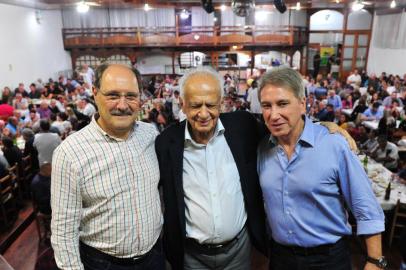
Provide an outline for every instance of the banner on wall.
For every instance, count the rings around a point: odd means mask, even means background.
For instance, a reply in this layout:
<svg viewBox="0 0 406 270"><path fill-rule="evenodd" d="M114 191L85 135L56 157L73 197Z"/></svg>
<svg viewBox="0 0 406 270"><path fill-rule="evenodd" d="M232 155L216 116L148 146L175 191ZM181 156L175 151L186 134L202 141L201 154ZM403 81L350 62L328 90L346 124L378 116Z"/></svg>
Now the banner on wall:
<svg viewBox="0 0 406 270"><path fill-rule="evenodd" d="M334 54L335 54L335 48L333 47L320 47L320 53L321 61L320 65L323 66L327 66L329 57Z"/></svg>

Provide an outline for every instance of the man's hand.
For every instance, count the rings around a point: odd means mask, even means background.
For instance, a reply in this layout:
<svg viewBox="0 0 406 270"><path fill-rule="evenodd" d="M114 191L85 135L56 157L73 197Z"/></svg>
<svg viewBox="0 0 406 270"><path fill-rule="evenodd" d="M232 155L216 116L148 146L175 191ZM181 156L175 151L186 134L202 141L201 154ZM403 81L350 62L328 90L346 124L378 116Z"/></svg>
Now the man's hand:
<svg viewBox="0 0 406 270"><path fill-rule="evenodd" d="M371 262L366 262L365 267L364 265L364 270L381 270L383 269L379 267L374 264L370 263Z"/></svg>
<svg viewBox="0 0 406 270"><path fill-rule="evenodd" d="M358 150L356 143L354 140L347 131L341 128L336 124L332 122L321 122L319 123L327 128L328 128L330 133L340 133L347 141L352 151L357 152Z"/></svg>

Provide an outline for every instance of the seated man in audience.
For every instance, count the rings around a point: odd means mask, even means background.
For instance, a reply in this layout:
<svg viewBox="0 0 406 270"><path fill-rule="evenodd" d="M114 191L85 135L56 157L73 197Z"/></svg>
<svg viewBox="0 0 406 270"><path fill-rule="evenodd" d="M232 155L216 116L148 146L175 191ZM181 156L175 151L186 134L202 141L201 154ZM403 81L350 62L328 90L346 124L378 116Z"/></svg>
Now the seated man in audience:
<svg viewBox="0 0 406 270"><path fill-rule="evenodd" d="M377 132L373 130L371 130L368 134L368 140L361 144L360 146L361 150L364 150L366 154L370 155L372 153L377 149L378 145L377 136Z"/></svg>
<svg viewBox="0 0 406 270"><path fill-rule="evenodd" d="M336 95L335 90L329 90L328 93L327 103L332 105L334 109L334 111L340 110L342 107L342 102L340 96Z"/></svg>
<svg viewBox="0 0 406 270"><path fill-rule="evenodd" d="M397 170L399 157L398 152L398 147L393 143L388 141L387 137L384 135L380 135L378 138L378 142L379 146L377 148L372 154L371 156L378 162L382 163L386 168L392 171L396 171Z"/></svg>
<svg viewBox="0 0 406 270"><path fill-rule="evenodd" d="M9 129L10 132L13 138L14 137L17 135L18 127L18 119L16 117L12 116L13 117L9 117L7 122L8 122L5 128Z"/></svg>
<svg viewBox="0 0 406 270"><path fill-rule="evenodd" d="M41 92L39 91L34 83L33 82L30 86L30 93L28 95L29 98L32 99L39 99L41 96Z"/></svg>
<svg viewBox="0 0 406 270"><path fill-rule="evenodd" d="M354 69L353 73L350 74L350 76L348 76L347 80L347 84L348 84L354 87L358 86L359 87L361 83L361 77L358 72L358 69Z"/></svg>
<svg viewBox="0 0 406 270"><path fill-rule="evenodd" d="M374 102L376 103L373 103L372 107L365 110L361 117L361 120L364 121L379 121L383 116L384 109L380 106L379 102Z"/></svg>
<svg viewBox="0 0 406 270"><path fill-rule="evenodd" d="M402 102L397 96L398 96L398 92L397 91L393 91L389 96L385 97L382 103L382 107L383 106L388 109L390 109L392 106L392 102L395 100L397 100L399 104L400 107L403 107L403 103Z"/></svg>
<svg viewBox="0 0 406 270"><path fill-rule="evenodd" d="M330 270L351 270L351 256L349 247L344 237L352 234L352 229L347 220L348 215L345 205L350 208L357 222L357 234L365 236L367 259L364 269L382 269L387 263L382 255L381 242L381 232L385 230L384 215L381 207L375 197L369 180L356 155L352 152L343 138L329 132L302 115L305 113L305 99L304 90L299 73L291 69L283 69L264 73L259 89L259 95L265 123L272 135L265 137L258 148L258 170L270 231L272 235L271 247L270 270L313 270L317 269Z"/></svg>
<svg viewBox="0 0 406 270"><path fill-rule="evenodd" d="M3 149L2 147L3 153L4 155L10 165L10 166L14 166L16 164L21 164L22 162L22 155L21 151L18 147L13 144L13 140L11 138L4 136L3 136L1 140L2 141Z"/></svg>
<svg viewBox="0 0 406 270"><path fill-rule="evenodd" d="M96 110L92 103L91 104L87 98L85 99L80 99L76 102L77 106L77 110L81 113L85 115L90 118L95 114Z"/></svg>

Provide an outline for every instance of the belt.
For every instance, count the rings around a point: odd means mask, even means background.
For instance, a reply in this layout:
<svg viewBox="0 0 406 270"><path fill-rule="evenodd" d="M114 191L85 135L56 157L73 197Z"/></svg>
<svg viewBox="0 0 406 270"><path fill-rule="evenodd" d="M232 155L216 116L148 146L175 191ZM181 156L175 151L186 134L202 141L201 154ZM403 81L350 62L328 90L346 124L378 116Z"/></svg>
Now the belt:
<svg viewBox="0 0 406 270"><path fill-rule="evenodd" d="M328 254L333 247L342 243L346 240L342 238L335 243L331 244L326 244L313 247L307 247L293 246L283 245L276 242L272 240L271 245L274 248L283 250L293 254L298 255L306 256L313 255Z"/></svg>
<svg viewBox="0 0 406 270"><path fill-rule="evenodd" d="M190 238L186 238L186 247L199 251L199 253L210 255L213 255L227 252L238 240L245 231L246 230L245 225L242 230L232 239L228 241L222 243L210 244L203 244L199 243L196 239Z"/></svg>
<svg viewBox="0 0 406 270"><path fill-rule="evenodd" d="M108 261L109 262L116 265L137 265L142 263L148 258L150 254L152 249L156 247L155 246L148 252L147 253L140 256L138 256L130 258L118 258L100 251L95 248L92 247L87 245L80 241L80 249L88 255L97 258Z"/></svg>

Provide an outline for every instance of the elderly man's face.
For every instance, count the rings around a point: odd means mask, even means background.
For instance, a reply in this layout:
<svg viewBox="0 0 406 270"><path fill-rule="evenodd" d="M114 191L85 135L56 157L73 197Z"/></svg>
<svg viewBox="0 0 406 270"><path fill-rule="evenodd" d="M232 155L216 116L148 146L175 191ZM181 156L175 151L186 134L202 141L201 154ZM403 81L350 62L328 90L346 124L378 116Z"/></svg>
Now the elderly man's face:
<svg viewBox="0 0 406 270"><path fill-rule="evenodd" d="M102 77L100 89L94 92L95 100L99 110L100 117L98 120L99 125L106 131L112 134L121 134L130 132L137 117L137 113L139 108L139 90L137 80L135 74L127 67L119 65L110 65L105 71Z"/></svg>
<svg viewBox="0 0 406 270"><path fill-rule="evenodd" d="M195 140L201 139L205 141L209 140L213 134L215 129L220 112L221 90L219 83L213 76L205 73L197 73L188 78L184 86L184 102L183 109L192 130Z"/></svg>
<svg viewBox="0 0 406 270"><path fill-rule="evenodd" d="M267 85L262 89L260 97L261 97L261 103L262 111L266 126L267 126L273 136L286 138L293 135L301 128L302 116L305 112L306 106L306 98L299 99L288 89L279 86Z"/></svg>

